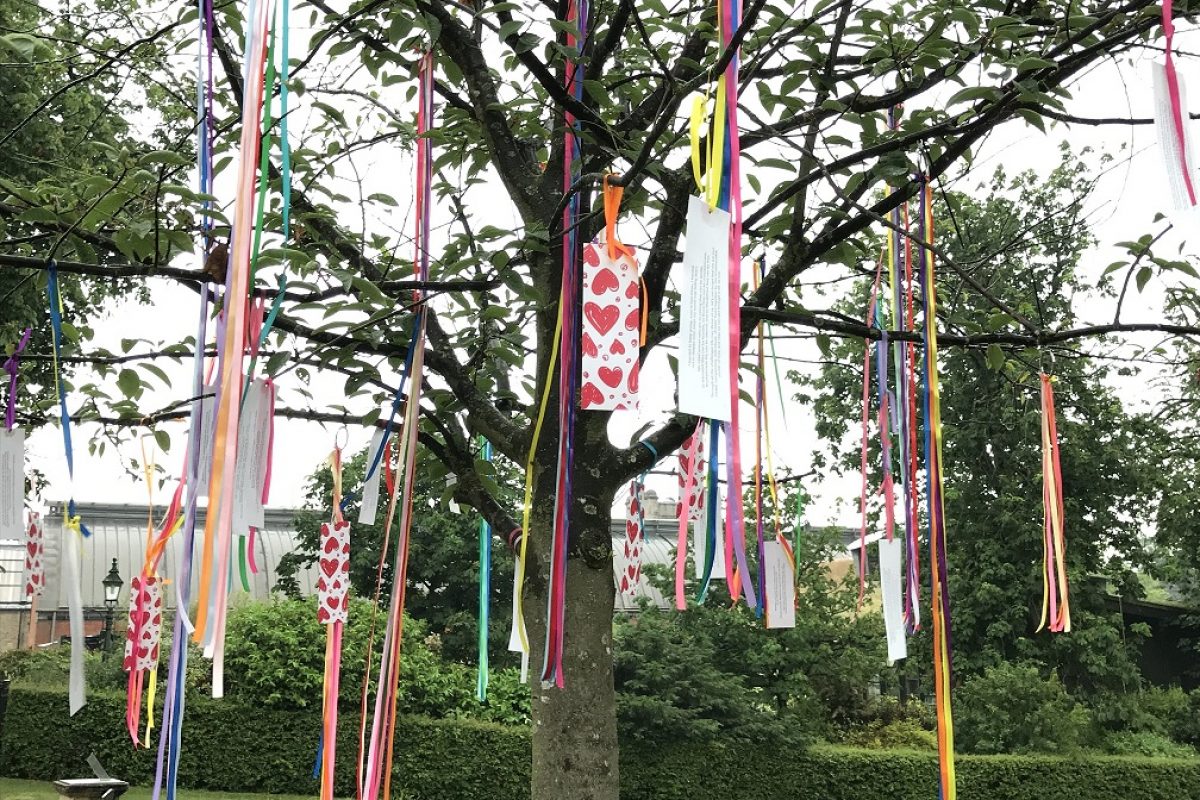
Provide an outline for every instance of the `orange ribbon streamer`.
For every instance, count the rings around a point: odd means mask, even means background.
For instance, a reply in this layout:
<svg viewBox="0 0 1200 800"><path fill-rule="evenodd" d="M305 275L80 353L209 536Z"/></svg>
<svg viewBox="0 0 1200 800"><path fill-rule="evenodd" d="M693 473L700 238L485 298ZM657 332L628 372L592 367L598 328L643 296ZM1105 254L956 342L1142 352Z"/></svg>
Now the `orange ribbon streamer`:
<svg viewBox="0 0 1200 800"><path fill-rule="evenodd" d="M1044 525L1043 599L1041 619L1037 631L1048 626L1051 632L1070 632L1071 626L1068 592L1068 582L1065 561L1065 533L1061 467L1052 379L1048 374L1040 373Z"/></svg>

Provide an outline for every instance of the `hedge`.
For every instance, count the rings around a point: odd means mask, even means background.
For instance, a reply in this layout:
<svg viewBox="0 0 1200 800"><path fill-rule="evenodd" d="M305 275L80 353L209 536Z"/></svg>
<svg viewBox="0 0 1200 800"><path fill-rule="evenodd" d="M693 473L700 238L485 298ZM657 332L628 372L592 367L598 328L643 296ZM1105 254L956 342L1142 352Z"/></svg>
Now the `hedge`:
<svg viewBox="0 0 1200 800"><path fill-rule="evenodd" d="M936 795L936 757L926 753L817 747L802 752L753 747L687 746L664 742L663 746L628 748L621 755L621 795L624 800L724 800L733 795L762 800L925 800ZM315 794L317 786L311 777L319 721L313 713L263 711L205 698L189 699L179 780L186 787L234 791ZM467 721L402 718L397 725L395 796L411 800L518 800L528 798L529 730ZM1097 757L1076 759L1020 756L962 756L957 759L960 800L1161 800L1165 798L1200 798L1200 760ZM153 752L135 751L119 733L123 724L123 697L93 695L77 717L69 719L64 693L13 689L0 745L0 776L48 780L88 773L83 759L93 750L110 773L144 786L153 780ZM346 719L339 735L338 795L351 795L357 735L356 720Z"/></svg>

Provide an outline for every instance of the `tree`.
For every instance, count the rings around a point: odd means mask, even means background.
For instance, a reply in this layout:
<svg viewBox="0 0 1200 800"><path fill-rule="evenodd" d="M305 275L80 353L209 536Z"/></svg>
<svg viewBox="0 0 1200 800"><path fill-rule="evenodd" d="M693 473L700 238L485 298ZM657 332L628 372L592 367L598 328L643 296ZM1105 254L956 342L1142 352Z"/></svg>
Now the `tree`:
<svg viewBox="0 0 1200 800"><path fill-rule="evenodd" d="M1127 643L1121 618L1103 608L1108 578L1129 597L1141 591L1133 570L1146 565L1142 536L1147 514L1158 502L1161 471L1155 452L1168 437L1148 413L1127 412L1110 388L1108 362L1053 347L1005 351L994 345L950 350L941 358L947 538L956 673L961 679L1011 662L1036 662L1046 671L1056 669L1068 687L1090 691L1137 686L1136 637ZM1114 292L1110 279L1093 288L1079 270L1079 259L1094 242L1086 227L1084 206L1094 180L1088 168L1064 146L1061 165L1042 180L1030 172L1010 178L999 168L980 199L945 191L937 204L936 218L949 221L954 230L943 241L946 254L956 261L988 264L975 275L999 302L1035 319L1043 330L1077 325L1072 302L1089 291ZM1054 375L1064 488L1073 630L1070 636L1037 634L1042 595L1042 478L1038 371ZM858 469L860 454L840 449L847 420L853 419L862 370L850 368L862 345L846 342L813 382L821 430L838 454L838 467ZM943 284L948 324L984 331L994 318L992 302L973 293L962 281L950 276ZM861 285L842 308L858 317L866 304L866 287Z"/></svg>
<svg viewBox="0 0 1200 800"><path fill-rule="evenodd" d="M293 217L300 231L288 249L259 262L264 288L285 261L293 283L277 325L269 373L294 365L284 416L371 424L406 354L412 282L400 278L397 250L406 243L387 210L402 205L376 179L397 174L378 155L409 139L414 51L432 45L437 62L436 192L441 230L431 289L455 292L429 306L427 367L434 376L423 404L422 444L458 478L453 496L485 514L499 531L514 529L513 509L502 507L479 476L471 438L483 434L511 462L524 465L551 352L562 269L564 114L579 120L582 158L571 192L583 200L582 240L602 225L592 191L606 171L625 189L626 240L641 247L649 325L643 360L677 332L678 296L671 282L693 182L681 106L740 50L742 158L747 167L744 248L769 250L769 267L760 285L741 297L743 343L759 319L861 340L863 325L811 309L804 276L822 265L853 276L871 256L866 233L916 189L905 177L921 169L942 180L963 169L986 138L1004 124L1104 124L1069 112L1070 89L1096 62L1148 48L1159 27L1155 2L961 2L856 4L848 0L779 6L756 0L744 5L734 47L717 47L712 5L600 0L591 7L580 49L567 45L566 3L518 2L469 6L415 0L355 3L346 11L308 0L312 29L307 51L292 53L292 87L310 114L294 152ZM608 514L619 486L680 445L696 421L682 414L654 421L643 446L610 444L607 412L580 415L567 587L565 690L534 688L533 798L617 798L618 770L611 650L612 586ZM58 264L62 271L203 281L200 270L168 263L163 232L177 254L194 234L202 200L173 167L137 190L132 212L96 214L76 226L94 239L98 258ZM1004 309L968 280L962 292L1001 317L990 330L950 326L943 347L1061 345L1124 330L1168 330L1162 321L1061 330ZM533 456L532 567L527 599L533 643L540 642L558 433L551 419ZM154 31L123 27L97 45L99 65L123 67L159 47L184 46L192 10L173 6L137 21L166 21ZM215 44L224 77L216 107L223 153L235 142L241 87L235 6L220 6ZM140 375L133 371L121 386L128 397L94 415L112 424L159 424L182 415L180 409L135 409ZM347 402L315 409L304 404L305 383L345 375ZM157 108L164 131L183 136L189 101L165 94ZM564 61L578 56L587 75L581 100L562 87ZM966 278L987 265L942 259L942 275ZM151 73L173 88L185 81L166 58ZM884 125L885 112L900 103L906 108L897 131ZM885 178L899 185L885 198L870 195ZM59 227L70 224L50 203L38 202ZM268 229L278 229L277 204L267 214ZM647 227L642 242L633 238L634 220ZM101 250L123 265L96 264ZM169 149L186 163L187 145Z"/></svg>

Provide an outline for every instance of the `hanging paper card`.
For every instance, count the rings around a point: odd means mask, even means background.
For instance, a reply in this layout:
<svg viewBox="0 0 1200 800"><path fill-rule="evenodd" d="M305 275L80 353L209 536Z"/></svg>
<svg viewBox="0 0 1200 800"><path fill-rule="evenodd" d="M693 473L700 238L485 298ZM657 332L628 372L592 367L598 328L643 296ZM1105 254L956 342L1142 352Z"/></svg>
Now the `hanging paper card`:
<svg viewBox="0 0 1200 800"><path fill-rule="evenodd" d="M60 551L63 555L63 579L66 586L71 643L69 682L69 712L72 717L86 704L85 689L86 684L84 669L85 634L80 576L81 568L81 532L64 524L61 533L62 537Z"/></svg>
<svg viewBox="0 0 1200 800"><path fill-rule="evenodd" d="M372 474L368 476L364 483L361 495L359 518L358 519L359 524L373 525L376 519L379 497L380 477L385 468L382 459ZM367 448L366 462L369 468L383 443L384 433L383 429L376 429Z"/></svg>
<svg viewBox="0 0 1200 800"><path fill-rule="evenodd" d="M209 481L212 470L213 449L215 438L216 402L216 395L217 389L215 385L205 385L202 391L199 440L200 444L200 459L197 474L197 483L196 490L197 496L208 496L209 490Z"/></svg>
<svg viewBox="0 0 1200 800"><path fill-rule="evenodd" d="M262 498L269 454L272 390L265 380L255 380L249 388L239 421L238 444L234 491L235 495L234 518L242 521L245 525L261 529L265 526L265 510ZM246 534L248 530L240 529L235 533Z"/></svg>
<svg viewBox="0 0 1200 800"><path fill-rule="evenodd" d="M879 563L881 580L882 606L886 635L889 665L907 656L903 611L903 600L902 577L903 571L902 558L904 543L902 539L897 538L890 541L882 538L879 541Z"/></svg>
<svg viewBox="0 0 1200 800"><path fill-rule="evenodd" d="M146 671L156 668L161 637L163 605L160 578L139 575L132 579L130 590L130 609L127 628L123 667L125 671Z"/></svg>
<svg viewBox="0 0 1200 800"><path fill-rule="evenodd" d="M30 511L25 542L25 559L23 577L24 590L23 597L27 598L44 595L45 586L44 563L44 533L40 513Z"/></svg>
<svg viewBox="0 0 1200 800"><path fill-rule="evenodd" d="M644 509L642 503L644 485L640 479L634 479L630 486L630 497L625 534L623 568L619 583L621 593L635 594L640 580L642 559L641 554L642 540L644 536Z"/></svg>
<svg viewBox="0 0 1200 800"><path fill-rule="evenodd" d="M704 462L704 433L698 430L685 440L678 455L679 466L678 479L680 498L676 505L676 520L680 519L683 513L682 506L686 495L688 503L688 522L695 522L703 519L705 494L703 484ZM694 464L689 464L689 456L695 438L696 451ZM692 490L689 496L687 485L689 474L692 479Z"/></svg>
<svg viewBox="0 0 1200 800"><path fill-rule="evenodd" d="M601 233L595 242L584 245L583 258L582 379L580 393L580 408L586 410L636 410L639 373L639 288L638 265L633 256L619 250L612 259L605 244L605 235Z"/></svg>
<svg viewBox="0 0 1200 800"><path fill-rule="evenodd" d="M678 405L681 412L724 421L730 420L729 288L728 282L730 214L722 209L710 210L705 202L696 196L689 199L686 242L683 260L680 315L680 355L678 369Z"/></svg>
<svg viewBox="0 0 1200 800"><path fill-rule="evenodd" d="M1193 163L1187 101L1183 78L1176 76L1180 116L1176 118L1176 107L1172 101L1166 65L1161 63L1152 65L1155 128L1171 194L1177 209L1184 209L1197 205L1194 197L1195 187L1190 174Z"/></svg>
<svg viewBox="0 0 1200 800"><path fill-rule="evenodd" d="M23 468L24 446L24 432L20 427L10 430L0 430L0 539L21 540L25 532L24 519L24 479Z"/></svg>
<svg viewBox="0 0 1200 800"><path fill-rule="evenodd" d="M763 551L765 579L766 620L768 628L795 628L795 607L796 603L794 567L785 546L780 541L773 540L763 542Z"/></svg>
<svg viewBox="0 0 1200 800"><path fill-rule="evenodd" d="M318 623L325 624L347 621L349 578L350 522L341 521L334 523L323 523L320 530L320 547L318 588Z"/></svg>

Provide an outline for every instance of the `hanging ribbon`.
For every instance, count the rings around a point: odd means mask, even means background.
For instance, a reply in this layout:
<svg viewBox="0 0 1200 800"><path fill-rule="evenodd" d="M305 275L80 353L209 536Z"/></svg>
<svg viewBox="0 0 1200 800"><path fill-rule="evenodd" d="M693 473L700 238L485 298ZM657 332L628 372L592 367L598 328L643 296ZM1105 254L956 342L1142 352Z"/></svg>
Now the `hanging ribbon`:
<svg viewBox="0 0 1200 800"><path fill-rule="evenodd" d="M67 583L71 644L69 688L69 712L72 717L86 704L85 689L84 656L85 634L80 579L83 538L90 537L90 533L77 514L74 496L73 450L70 415L68 410L65 384L61 378L63 327L62 317L63 307L56 265L51 259L48 265L48 294L53 346L53 364L56 388L59 400L60 416L69 481L67 509L64 518L63 534L65 541L66 563L65 578Z"/></svg>
<svg viewBox="0 0 1200 800"><path fill-rule="evenodd" d="M416 458L423 376L426 318L422 295L416 290L413 297L415 313L410 389L400 434L399 458L402 470L402 482L396 483L390 497L388 515L385 521L385 554L397 503L401 508L393 572L393 585L369 741L365 741L365 721L360 733L360 743L366 744L365 762L360 745L359 800L377 800L381 791L384 798L391 797L397 696L403 628L409 542L412 526L413 501L416 477ZM429 135L434 122L433 89L434 63L432 53L427 50L419 59L418 80L416 191L416 222L414 271L417 281L428 281L429 266L432 166L432 140Z"/></svg>
<svg viewBox="0 0 1200 800"><path fill-rule="evenodd" d="M1063 486L1054 396L1051 376L1041 372L1040 378L1044 524L1043 600L1039 632L1048 625L1051 632L1070 632L1071 626L1065 558L1065 536Z"/></svg>
<svg viewBox="0 0 1200 800"><path fill-rule="evenodd" d="M6 360L3 366L9 377L5 422L7 431L12 431L15 425L16 396L18 380L19 364L19 357L27 345L31 335L32 329L27 327L11 355Z"/></svg>
<svg viewBox="0 0 1200 800"><path fill-rule="evenodd" d="M208 341L209 291L200 291L198 320L193 361L192 399L184 475L168 513L166 527L174 529L177 524L183 535L183 552L175 582L177 595L171 654L166 686L152 800L159 800L165 783L167 800L175 800L184 710L184 688L189 650L186 641L192 627L187 612L190 603L196 515L203 442L211 438L212 431L202 431L204 376L204 345ZM214 188L212 167L215 124L213 109L213 33L215 26L212 0L197 0L198 9L196 98L198 173L198 189L204 196L211 196ZM199 256L202 268L212 245L212 219L205 213L200 217L202 248ZM179 512L185 486L187 493L186 506L181 521L174 521ZM212 200L202 201L202 212L211 210Z"/></svg>
<svg viewBox="0 0 1200 800"><path fill-rule="evenodd" d="M478 661L476 695L480 702L486 701L488 685L488 649L491 584L491 564L492 530L488 520L481 515L479 526L479 607L478 630ZM479 442L482 459L489 464L492 459L492 449L489 441L480 435Z"/></svg>
<svg viewBox="0 0 1200 800"><path fill-rule="evenodd" d="M862 393L861 444L860 471L861 475L860 508L861 514L858 573L858 590L857 607L861 610L865 597L865 580L867 572L867 554L866 539L868 527L868 503L870 479L868 465L870 405L871 359L871 338L863 338L864 347ZM866 320L867 328L879 329L877 304L883 263L881 258L878 263L869 299ZM882 376L886 380L886 370Z"/></svg>
<svg viewBox="0 0 1200 800"><path fill-rule="evenodd" d="M562 689L564 678L562 671L570 517L573 493L574 439L580 375L581 264L577 223L580 218L580 194L573 189L577 161L580 156L577 119L567 110L565 117L563 172L563 193L571 198L563 212L561 244L562 277L559 307L560 311L558 450L555 483L556 487L549 564L545 644L541 680ZM566 20L570 30L565 36L567 50L580 50L588 35L587 25L589 16L587 0L568 0ZM582 62L568 56L565 60L566 90L578 100L582 100L583 84Z"/></svg>
<svg viewBox="0 0 1200 800"><path fill-rule="evenodd" d="M684 443L682 452L679 457L680 467L679 480L681 491L681 499L677 508L678 532L675 572L675 605L678 610L686 610L685 582L687 551L687 540L689 525L698 519L698 513L703 510L703 493L697 490L697 475L702 468L703 452L703 427L705 423L701 419L693 432Z"/></svg>
<svg viewBox="0 0 1200 800"><path fill-rule="evenodd" d="M317 595L318 599L318 623L326 627L326 647L324 667L321 747L320 800L333 800L342 640L344 627L348 619L350 536L350 525L343 517L340 506L342 490L342 456L340 446L335 448L329 459L332 481L331 521L322 525L319 538Z"/></svg>
<svg viewBox="0 0 1200 800"><path fill-rule="evenodd" d="M927 514L932 565L931 573L936 716L941 800L956 800L956 790L951 690L952 654L949 599L946 558L939 379L937 370L936 285L932 246L934 239L932 185L927 177L921 176L921 259L920 286L923 297L924 384L923 393Z"/></svg>
<svg viewBox="0 0 1200 800"><path fill-rule="evenodd" d="M272 4L270 0L251 0L246 10L245 57L245 88L242 105L243 114L229 264L224 307L223 339L226 345L220 367L220 386L213 443L212 474L209 485L209 505L206 515L198 601L193 640L204 645L205 652L213 661L212 696L223 696L224 635L227 612L233 531L234 489L243 380L242 359L247 337L247 302L251 281L252 238L255 226L251 219L255 211L256 155L261 133L260 123L264 109L266 39Z"/></svg>

